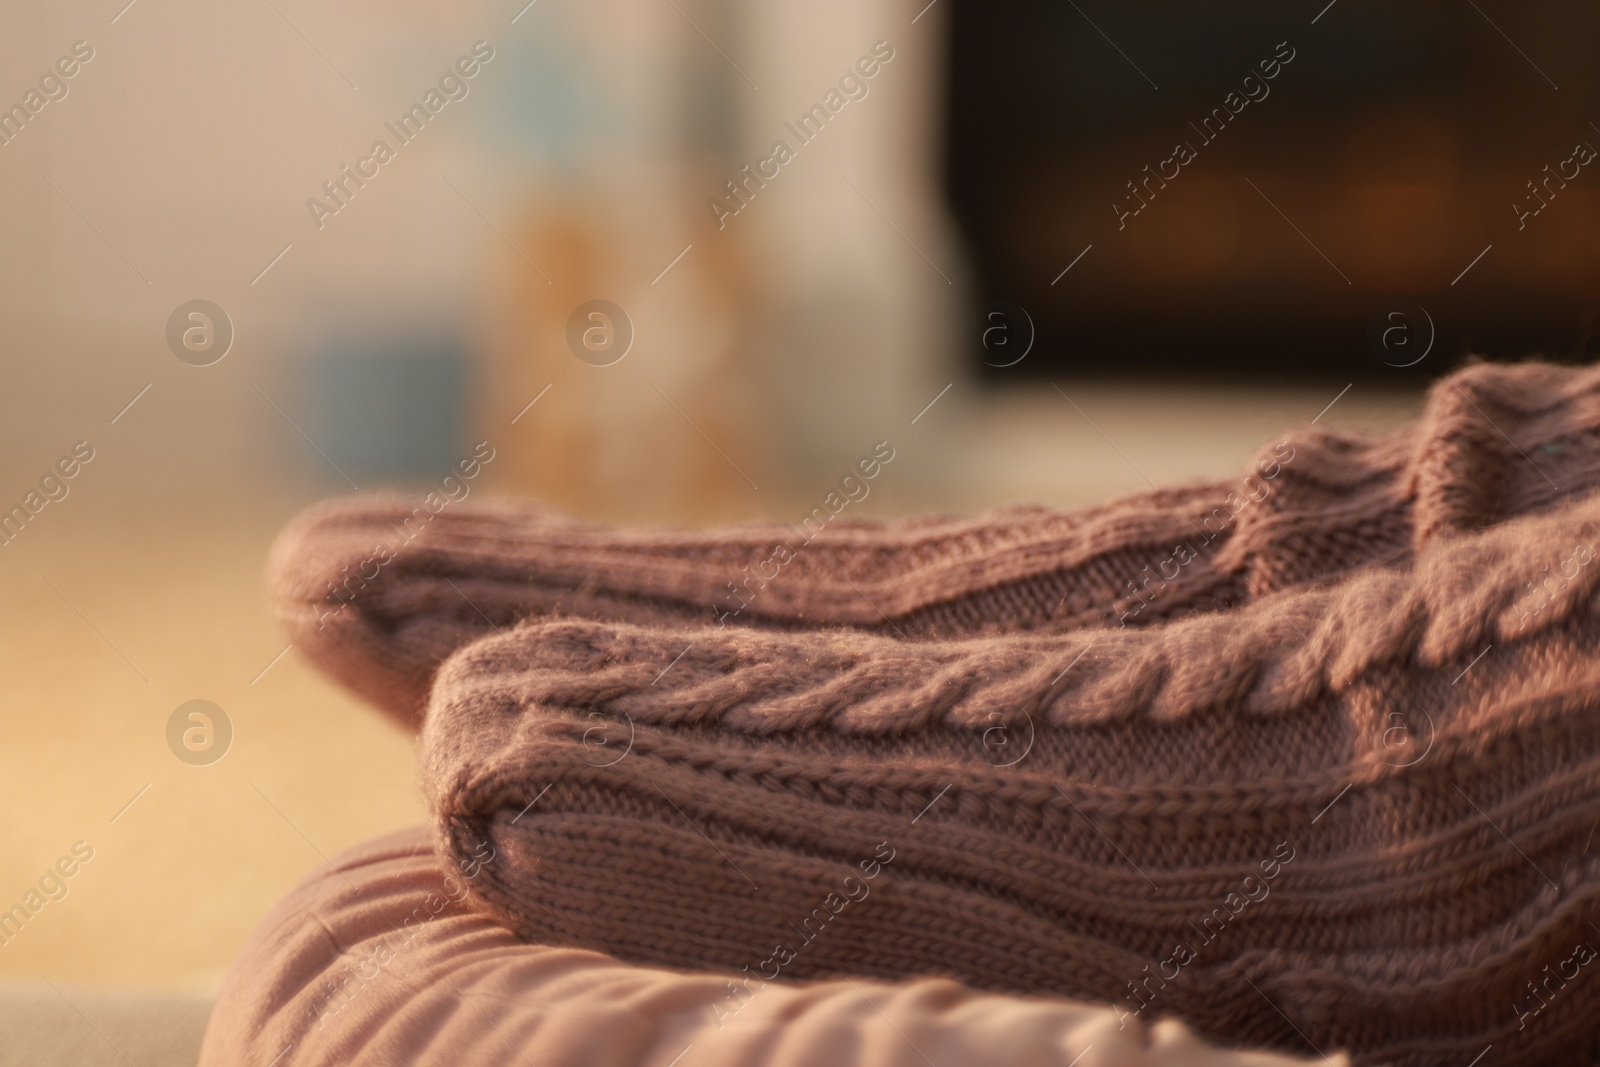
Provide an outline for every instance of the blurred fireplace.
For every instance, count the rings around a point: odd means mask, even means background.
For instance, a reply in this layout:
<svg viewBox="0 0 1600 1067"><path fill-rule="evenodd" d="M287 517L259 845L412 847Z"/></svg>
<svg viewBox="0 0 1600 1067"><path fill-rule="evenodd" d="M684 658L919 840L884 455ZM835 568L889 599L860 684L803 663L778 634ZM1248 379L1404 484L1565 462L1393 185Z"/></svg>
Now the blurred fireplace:
<svg viewBox="0 0 1600 1067"><path fill-rule="evenodd" d="M1572 0L1520 6L1501 0L1427 0L1403 6L1353 0L1202 5L1156 0L1136 3L950 0L946 188L972 261L978 299L1022 306L1036 325L1036 345L1023 363L988 375L1164 372L1271 380L1395 373L1367 343L1369 324L1389 307L1421 306L1438 332L1432 354L1405 374L1438 374L1468 350L1506 358L1537 352L1572 359L1595 353L1594 313L1600 301L1600 161L1584 164L1579 144L1600 148L1600 115L1591 42L1600 38L1600 10ZM1191 147L1187 163L1172 159L1178 143Z"/></svg>

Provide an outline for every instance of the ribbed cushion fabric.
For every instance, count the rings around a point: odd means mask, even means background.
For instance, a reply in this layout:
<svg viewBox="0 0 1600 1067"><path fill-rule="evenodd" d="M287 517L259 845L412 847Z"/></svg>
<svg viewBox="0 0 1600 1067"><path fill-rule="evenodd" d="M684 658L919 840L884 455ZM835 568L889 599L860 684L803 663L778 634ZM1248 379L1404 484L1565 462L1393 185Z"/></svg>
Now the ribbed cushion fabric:
<svg viewBox="0 0 1600 1067"><path fill-rule="evenodd" d="M531 621L460 650L439 672L423 735L424 780L445 854L463 858L488 845L502 858L471 889L511 930L641 961L794 977L948 975L983 989L1111 1000L1136 1019L1172 1013L1215 1042L1307 1053L1349 1049L1359 1064L1467 1064L1491 1045L1494 1064L1591 1064L1600 1053L1600 981L1588 966L1600 941L1600 854L1590 848L1600 811L1599 497L1584 494L1536 514L1474 529L1549 500L1591 462L1570 425L1551 450L1494 464L1492 438L1462 429L1411 458L1411 493L1379 555L1406 557L1309 587L1273 579L1246 605L1144 625L908 642L850 629L800 632L572 619ZM1481 393L1484 379L1593 381L1593 375L1519 368L1462 382L1461 427L1477 427L1475 410L1503 429L1520 401ZM1269 550L1286 550L1288 526L1263 521Z"/></svg>
<svg viewBox="0 0 1600 1067"><path fill-rule="evenodd" d="M1311 426L1267 444L1236 479L1136 494L1102 506L1068 513L1033 507L1008 508L970 519L859 520L818 508L809 523L759 523L704 532L621 529L574 522L532 507L449 501L444 495L352 499L317 506L288 526L274 548L271 581L276 609L298 651L413 730L419 726L433 672L451 652L478 637L529 619L570 617L658 626L721 625L780 631L844 627L899 639L932 640L1021 631L1056 633L1103 626L1146 627L1191 614L1226 610L1299 585L1325 581L1367 565L1402 565L1431 540L1547 508L1600 485L1600 371L1527 364L1471 366L1436 383L1418 425L1379 441Z"/></svg>

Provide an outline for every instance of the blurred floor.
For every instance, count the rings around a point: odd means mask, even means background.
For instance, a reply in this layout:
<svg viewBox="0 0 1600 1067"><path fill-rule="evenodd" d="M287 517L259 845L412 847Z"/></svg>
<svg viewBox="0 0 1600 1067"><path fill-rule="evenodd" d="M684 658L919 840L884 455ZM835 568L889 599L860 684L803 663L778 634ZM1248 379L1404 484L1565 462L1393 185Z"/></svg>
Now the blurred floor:
<svg viewBox="0 0 1600 1067"><path fill-rule="evenodd" d="M95 851L69 881L67 897L47 903L0 952L0 981L39 976L62 982L161 985L209 991L258 917L319 859L377 832L421 820L411 740L314 675L291 653L264 672L285 645L266 612L261 579L265 551L275 530L298 506L216 484L178 500L80 488L39 515L0 558L0 596L6 604L0 662L8 736L0 755L0 803L12 814L10 840L0 867L0 909L20 899L77 840ZM187 766L167 748L166 721L177 705L199 697L219 704L234 724L232 750L212 766Z"/></svg>
<svg viewBox="0 0 1600 1067"><path fill-rule="evenodd" d="M45 986L0 990L0 1031L6 1038L0 1045L0 1067L117 1067L135 1063L139 1067L193 1067L211 1008L210 999L190 994L109 993Z"/></svg>
<svg viewBox="0 0 1600 1067"><path fill-rule="evenodd" d="M0 910L19 900L76 841L88 842L95 854L67 883L67 897L47 904L0 953L0 984L48 979L71 987L132 986L211 992L250 929L277 898L326 857L362 839L424 819L411 740L311 671L285 643L267 614L262 579L265 554L276 529L322 491L240 466L177 462L159 434L142 444L131 431L116 449L105 445L66 500L48 506L0 556L0 681L7 731L0 753L0 796L11 832L0 858ZM858 513L967 512L1018 499L1074 507L1155 483L1238 475L1249 456L1280 429L1313 419L1335 396L1325 392L1114 388L1061 382L1061 389L980 395L960 384L896 436L897 458ZM211 767L187 766L166 747L166 720L179 704L200 697L222 706L236 729L231 751ZM1322 422L1379 431L1412 416L1420 398L1356 387L1329 410ZM826 478L808 490L751 492L748 514L790 519L816 503L830 487ZM22 492L38 464L7 448L6 486Z"/></svg>

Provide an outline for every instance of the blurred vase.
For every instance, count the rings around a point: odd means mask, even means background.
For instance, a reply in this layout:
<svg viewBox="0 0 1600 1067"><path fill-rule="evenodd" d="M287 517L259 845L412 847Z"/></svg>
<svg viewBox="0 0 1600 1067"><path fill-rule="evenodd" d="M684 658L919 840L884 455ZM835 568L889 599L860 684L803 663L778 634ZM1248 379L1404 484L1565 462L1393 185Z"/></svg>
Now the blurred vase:
<svg viewBox="0 0 1600 1067"><path fill-rule="evenodd" d="M491 143L512 202L486 295L489 357L484 435L511 443L497 474L515 488L586 516L670 520L779 515L874 441L894 438L955 374L951 352L965 286L935 184L941 43L937 10L913 24L898 4L834 0L806 6L702 0L596 0L539 12L534 50L499 87ZM826 101L836 106L804 141L792 123ZM791 157L765 179L750 177L781 139ZM856 68L875 49L882 60L870 78ZM839 86L846 75L853 93L846 106ZM594 337L605 351L586 351L582 337ZM607 346L631 335L625 353Z"/></svg>
<svg viewBox="0 0 1600 1067"><path fill-rule="evenodd" d="M511 220L495 250L487 303L489 365L485 436L509 442L497 474L505 484L583 516L668 520L755 514L762 505L756 487L767 470L759 405L748 355L755 304L741 240L707 241L701 219L701 191L725 165L732 120L717 111L731 91L722 60L697 32L733 37L711 5L647 0L597 0L586 5L540 11L535 55L500 97L496 131L506 173L516 177ZM604 314L588 309L596 301L607 302Z"/></svg>

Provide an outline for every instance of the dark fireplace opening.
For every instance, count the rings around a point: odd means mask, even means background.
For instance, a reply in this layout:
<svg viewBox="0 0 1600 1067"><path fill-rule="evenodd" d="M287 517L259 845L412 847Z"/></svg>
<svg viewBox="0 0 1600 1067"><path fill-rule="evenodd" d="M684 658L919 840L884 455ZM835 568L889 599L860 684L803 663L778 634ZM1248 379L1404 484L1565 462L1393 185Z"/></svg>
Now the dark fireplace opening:
<svg viewBox="0 0 1600 1067"><path fill-rule="evenodd" d="M1033 327L1032 350L1013 366L975 342L972 355L992 376L1138 374L1276 381L1442 373L1468 353L1581 359L1596 353L1595 312L1600 302L1600 113L1591 42L1600 39L1600 8L1570 0L1520 6L1501 0L1430 0L1401 6L1354 0L1198 5L1159 0L1119 5L1083 0L952 0L945 185L986 307L1023 311Z"/></svg>

